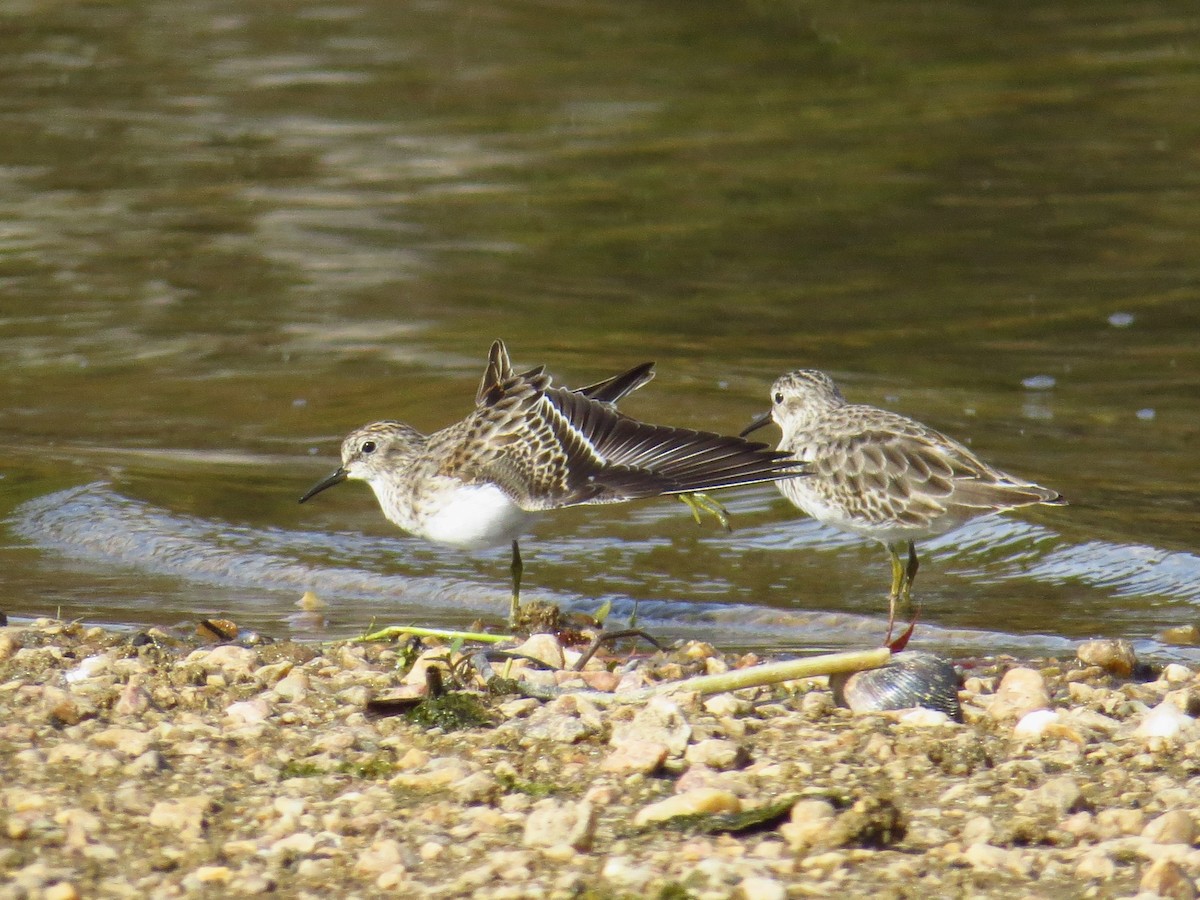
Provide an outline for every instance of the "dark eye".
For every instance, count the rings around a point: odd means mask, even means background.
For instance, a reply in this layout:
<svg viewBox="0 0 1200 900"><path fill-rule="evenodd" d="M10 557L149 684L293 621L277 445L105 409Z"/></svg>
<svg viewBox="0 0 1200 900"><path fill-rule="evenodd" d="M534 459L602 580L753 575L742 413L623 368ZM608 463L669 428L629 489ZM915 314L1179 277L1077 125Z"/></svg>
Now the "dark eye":
<svg viewBox="0 0 1200 900"><path fill-rule="evenodd" d="M363 442L360 448L361 453L366 454L373 453L377 447L376 442L369 440Z"/></svg>
<svg viewBox="0 0 1200 900"><path fill-rule="evenodd" d="M782 392L776 392L773 399L776 404L780 404L784 401L784 396Z"/></svg>

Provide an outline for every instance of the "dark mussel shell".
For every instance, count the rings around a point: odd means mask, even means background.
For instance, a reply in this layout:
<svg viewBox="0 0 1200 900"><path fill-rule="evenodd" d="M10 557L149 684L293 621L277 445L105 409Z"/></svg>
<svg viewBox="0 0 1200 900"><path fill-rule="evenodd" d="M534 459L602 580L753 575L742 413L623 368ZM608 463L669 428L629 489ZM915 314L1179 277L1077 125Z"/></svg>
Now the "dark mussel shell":
<svg viewBox="0 0 1200 900"><path fill-rule="evenodd" d="M959 676L949 660L930 653L907 651L894 655L887 665L875 669L831 676L830 685L836 703L857 712L867 712L922 707L943 712L955 721L962 721L962 711L958 696Z"/></svg>

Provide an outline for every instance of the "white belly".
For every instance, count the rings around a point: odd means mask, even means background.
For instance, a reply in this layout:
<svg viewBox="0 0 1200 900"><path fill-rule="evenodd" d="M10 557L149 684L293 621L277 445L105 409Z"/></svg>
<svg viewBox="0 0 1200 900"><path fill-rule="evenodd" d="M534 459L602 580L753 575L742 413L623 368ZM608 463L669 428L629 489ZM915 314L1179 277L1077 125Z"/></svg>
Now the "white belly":
<svg viewBox="0 0 1200 900"><path fill-rule="evenodd" d="M493 547L507 544L518 538L525 528L530 514L516 505L498 488L493 485L461 485L449 491L438 494L438 499L420 519L416 531L423 537L436 542L469 549Z"/></svg>

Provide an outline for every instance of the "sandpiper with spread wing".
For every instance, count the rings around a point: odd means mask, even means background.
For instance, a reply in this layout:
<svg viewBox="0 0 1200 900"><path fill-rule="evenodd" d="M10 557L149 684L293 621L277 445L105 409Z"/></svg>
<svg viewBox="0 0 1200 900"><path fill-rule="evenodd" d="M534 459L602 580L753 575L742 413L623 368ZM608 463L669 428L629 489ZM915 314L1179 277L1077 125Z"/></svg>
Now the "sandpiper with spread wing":
<svg viewBox="0 0 1200 900"><path fill-rule="evenodd" d="M1066 501L1055 491L1004 473L986 464L962 444L910 418L869 405L848 403L830 377L817 370L796 370L777 379L770 390L774 407L741 432L743 437L773 421L783 430L779 448L807 465L805 477L777 481L777 487L786 498L810 516L833 527L872 538L887 547L893 565L886 644L890 642L898 601L905 610L911 605L911 587L919 566L914 541L947 532L978 516L1036 504L1063 505ZM907 548L907 565L899 554ZM907 641L908 631L897 643Z"/></svg>
<svg viewBox="0 0 1200 900"><path fill-rule="evenodd" d="M404 530L431 541L471 549L512 544L512 617L517 614L522 568L518 541L535 512L576 505L609 503L667 495L680 496L797 476L805 469L787 454L740 438L689 429L643 423L616 411L616 402L654 377L651 362L576 391L552 384L543 366L516 374L502 341L494 342L476 397L476 408L463 420L427 435L400 421L379 421L356 429L343 440L340 467L305 493L300 503L347 479L365 480L372 488L386 518Z"/></svg>

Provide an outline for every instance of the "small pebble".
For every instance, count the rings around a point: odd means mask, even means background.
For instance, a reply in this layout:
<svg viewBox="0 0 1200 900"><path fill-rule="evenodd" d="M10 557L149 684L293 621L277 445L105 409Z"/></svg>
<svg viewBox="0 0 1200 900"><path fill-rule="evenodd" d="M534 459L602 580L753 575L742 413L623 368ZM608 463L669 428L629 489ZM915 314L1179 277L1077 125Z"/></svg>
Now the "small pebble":
<svg viewBox="0 0 1200 900"><path fill-rule="evenodd" d="M735 741L717 739L707 739L687 747L684 758L690 763L706 766L718 770L732 769L744 765L748 759L748 755L743 747Z"/></svg>
<svg viewBox="0 0 1200 900"><path fill-rule="evenodd" d="M1171 898L1171 900L1191 900L1196 897L1195 885L1179 863L1162 857L1148 866L1140 879L1139 886L1141 892L1156 897Z"/></svg>
<svg viewBox="0 0 1200 900"><path fill-rule="evenodd" d="M1171 810L1151 820L1141 832L1142 837L1156 844L1192 844L1196 837L1196 827L1195 822L1189 813L1183 810Z"/></svg>
<svg viewBox="0 0 1200 900"><path fill-rule="evenodd" d="M738 886L734 896L740 900L786 900L788 893L786 885L775 879L753 876L742 880Z"/></svg>
<svg viewBox="0 0 1200 900"><path fill-rule="evenodd" d="M827 801L816 799L799 800L792 808L789 822L780 826L780 833L793 849L802 852L817 843L819 839L828 829L836 815L836 811L833 805Z"/></svg>
<svg viewBox="0 0 1200 900"><path fill-rule="evenodd" d="M993 698L987 708L989 716L997 720L1018 719L1034 710L1049 709L1052 703L1044 677L1036 670L1025 667L1016 667L1008 671L1002 679Z"/></svg>
<svg viewBox="0 0 1200 900"><path fill-rule="evenodd" d="M1077 657L1083 664L1097 666L1105 671L1122 678L1130 677L1137 663L1136 654L1131 644L1125 640L1104 639L1082 642L1077 649Z"/></svg>
<svg viewBox="0 0 1200 900"><path fill-rule="evenodd" d="M657 771L667 759L669 751L665 744L652 741L636 740L626 740L606 756L601 764L601 770L618 774L631 774L638 773L648 775Z"/></svg>
<svg viewBox="0 0 1200 900"><path fill-rule="evenodd" d="M596 829L596 811L592 804L586 801L571 802L546 799L535 804L526 821L523 840L526 847L549 847L565 845L577 851L586 852L591 848Z"/></svg>
<svg viewBox="0 0 1200 900"><path fill-rule="evenodd" d="M1195 646L1200 645L1200 627L1193 625L1184 625L1165 629L1156 636L1158 640L1168 644L1183 646Z"/></svg>
<svg viewBox="0 0 1200 900"><path fill-rule="evenodd" d="M1170 741L1183 739L1195 732L1196 720L1181 710L1177 704L1168 699L1164 700L1144 715L1134 732L1134 737L1145 739L1160 738Z"/></svg>
<svg viewBox="0 0 1200 900"><path fill-rule="evenodd" d="M634 818L634 826L639 827L681 816L701 814L734 813L741 811L741 800L730 791L712 788L699 788L694 790L672 796L644 807L638 811Z"/></svg>
<svg viewBox="0 0 1200 900"><path fill-rule="evenodd" d="M671 755L680 756L685 752L691 735L691 728L679 705L673 700L656 696L634 715L631 722L615 726L609 743L616 748L631 741L657 743L666 746Z"/></svg>

